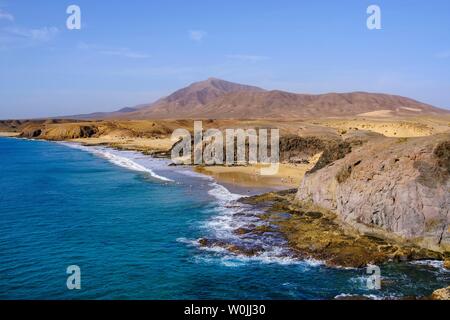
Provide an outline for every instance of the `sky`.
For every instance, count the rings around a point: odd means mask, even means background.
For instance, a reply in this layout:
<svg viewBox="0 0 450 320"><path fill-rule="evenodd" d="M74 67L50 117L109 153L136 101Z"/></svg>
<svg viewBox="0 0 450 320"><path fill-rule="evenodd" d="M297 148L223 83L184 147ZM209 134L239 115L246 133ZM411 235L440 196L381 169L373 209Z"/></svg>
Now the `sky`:
<svg viewBox="0 0 450 320"><path fill-rule="evenodd" d="M450 1L446 0L328 0L246 0L213 1L209 0L84 0L58 1L0 0L0 119L47 117L114 110L153 101L191 83L213 77L235 82L300 93L316 93L362 91L390 93L409 97L444 108L450 108ZM69 30L66 26L68 5L77 5L81 10L81 30ZM381 9L381 30L369 30L367 26L367 7L374 4Z"/></svg>

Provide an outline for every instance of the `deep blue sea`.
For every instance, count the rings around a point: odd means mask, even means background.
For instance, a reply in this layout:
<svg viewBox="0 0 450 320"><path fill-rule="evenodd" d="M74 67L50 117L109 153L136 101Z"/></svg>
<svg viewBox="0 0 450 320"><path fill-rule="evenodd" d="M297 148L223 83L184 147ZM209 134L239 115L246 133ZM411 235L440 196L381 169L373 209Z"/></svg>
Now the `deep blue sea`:
<svg viewBox="0 0 450 320"><path fill-rule="evenodd" d="M429 261L418 263L389 264L381 266L382 290L368 290L366 270L326 268L316 261L298 261L288 257L284 239L276 234L258 238L240 238L231 232L237 227L251 223L258 224L257 210L235 202L238 196L212 180L193 173L187 168L168 167L166 160L155 159L132 152L115 151L104 148L91 148L48 142L0 138L0 299L329 299L345 295L364 295L378 298L428 295L435 289L449 285L450 274L442 268L442 263ZM251 258L236 256L219 247L206 250L197 246L197 239L203 237L260 245L269 249L262 255ZM68 290L66 268L71 265L78 265L81 271L81 290Z"/></svg>

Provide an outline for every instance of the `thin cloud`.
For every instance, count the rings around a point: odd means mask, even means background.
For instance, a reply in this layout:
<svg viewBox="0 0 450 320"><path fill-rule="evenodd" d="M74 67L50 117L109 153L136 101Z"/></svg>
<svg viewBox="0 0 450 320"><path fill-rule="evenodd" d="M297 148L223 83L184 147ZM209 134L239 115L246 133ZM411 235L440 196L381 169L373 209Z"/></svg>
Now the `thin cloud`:
<svg viewBox="0 0 450 320"><path fill-rule="evenodd" d="M11 35L19 38L28 39L35 41L44 41L42 42L48 41L54 38L59 32L58 28L54 27L45 27L37 29L31 29L15 27L10 28L5 28L4 30Z"/></svg>
<svg viewBox="0 0 450 320"><path fill-rule="evenodd" d="M18 27L17 26L0 29L0 49L4 49L23 48L35 46L44 43L48 42L55 38L59 32L58 28L54 27L32 28L28 28Z"/></svg>
<svg viewBox="0 0 450 320"><path fill-rule="evenodd" d="M150 55L144 53L133 51L127 48L120 48L116 49L112 49L100 51L101 54L109 55L118 56L124 57L132 59L143 59L150 58Z"/></svg>
<svg viewBox="0 0 450 320"><path fill-rule="evenodd" d="M238 54L234 54L232 55L228 55L226 56L227 58L237 60L249 62L256 62L263 61L271 59L270 58L266 56L254 55Z"/></svg>
<svg viewBox="0 0 450 320"><path fill-rule="evenodd" d="M7 12L1 9L0 10L0 20L6 20L12 22L15 20L14 16L10 13Z"/></svg>
<svg viewBox="0 0 450 320"><path fill-rule="evenodd" d="M435 58L444 59L450 58L450 50L446 51L440 52L435 55L437 57Z"/></svg>
<svg viewBox="0 0 450 320"><path fill-rule="evenodd" d="M189 30L189 38L194 41L196 42L200 42L206 37L207 33L206 31L200 30Z"/></svg>
<svg viewBox="0 0 450 320"><path fill-rule="evenodd" d="M132 50L129 48L115 48L92 45L84 43L80 43L78 46L79 49L88 50L104 55L116 56L123 57L131 59L146 59L151 57L150 55L142 52Z"/></svg>

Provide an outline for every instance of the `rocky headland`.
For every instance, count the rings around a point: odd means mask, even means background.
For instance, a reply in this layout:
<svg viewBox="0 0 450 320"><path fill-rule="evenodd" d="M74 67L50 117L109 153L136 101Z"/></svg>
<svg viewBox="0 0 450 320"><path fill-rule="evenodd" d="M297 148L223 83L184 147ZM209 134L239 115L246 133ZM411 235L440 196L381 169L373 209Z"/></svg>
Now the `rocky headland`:
<svg viewBox="0 0 450 320"><path fill-rule="evenodd" d="M311 203L336 213L343 222L362 232L370 231L385 237L405 239L421 247L441 252L448 252L450 248L449 220L450 216L450 134L442 134L422 138L380 139L356 149L345 157L330 164L319 171L307 173L301 184L296 196L295 201Z"/></svg>

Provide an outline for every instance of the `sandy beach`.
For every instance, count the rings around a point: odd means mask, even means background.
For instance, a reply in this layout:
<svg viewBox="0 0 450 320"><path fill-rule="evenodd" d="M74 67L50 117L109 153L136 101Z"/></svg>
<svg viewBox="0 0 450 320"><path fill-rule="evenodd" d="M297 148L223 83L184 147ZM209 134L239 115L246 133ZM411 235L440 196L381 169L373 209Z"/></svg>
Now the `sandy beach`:
<svg viewBox="0 0 450 320"><path fill-rule="evenodd" d="M20 133L16 132L0 132L0 137L16 137L20 135Z"/></svg>
<svg viewBox="0 0 450 320"><path fill-rule="evenodd" d="M256 188L292 189L298 187L306 171L310 170L312 166L310 164L306 165L280 164L278 174L266 176L260 174L261 165L237 166L228 167L226 166L198 166L193 169L199 173L214 177L219 183L233 184L245 187Z"/></svg>
<svg viewBox="0 0 450 320"><path fill-rule="evenodd" d="M280 164L277 174L265 176L260 174L262 165L232 166L192 166L192 169L198 173L210 176L220 183L238 187L246 188L270 190L280 190L284 189L297 188L306 172L312 168L320 156L318 155L311 159L310 164ZM143 152L144 154L167 153L169 152L173 144L170 138L128 138L112 136L104 136L97 138L84 138L68 140L71 142L80 143L87 146L105 145L117 149Z"/></svg>

